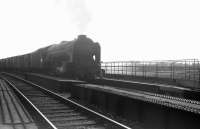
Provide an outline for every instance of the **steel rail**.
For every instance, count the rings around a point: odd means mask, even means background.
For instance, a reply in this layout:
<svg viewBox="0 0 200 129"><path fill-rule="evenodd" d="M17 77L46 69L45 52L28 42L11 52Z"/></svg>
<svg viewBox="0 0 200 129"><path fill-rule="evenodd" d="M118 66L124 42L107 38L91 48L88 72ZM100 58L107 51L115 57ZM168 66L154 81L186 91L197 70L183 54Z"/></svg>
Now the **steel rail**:
<svg viewBox="0 0 200 129"><path fill-rule="evenodd" d="M33 86L38 88L44 92L51 95L60 100L66 103L66 102L76 106L85 110L86 111L87 111L104 119L112 123L121 128L126 129L131 129L131 128L127 126L112 119L107 117L107 116L101 114L86 107L80 104L69 99L65 98L62 96L49 90L42 87L29 81L22 78L16 76L9 73L2 73L4 74L14 78L22 81Z"/></svg>
<svg viewBox="0 0 200 129"><path fill-rule="evenodd" d="M53 123L48 120L48 118L46 118L46 117L33 103L19 90L15 87L13 83L12 83L7 79L5 77L1 77L15 92L20 98L21 99L23 99L23 101L21 102L26 103L25 107L28 106L32 109L33 112L33 109L36 114L37 112L37 116L39 116L42 121L42 122L46 122L44 123L40 123L42 124L46 124L41 126L45 126L45 128L52 129L56 129L58 128L54 126Z"/></svg>

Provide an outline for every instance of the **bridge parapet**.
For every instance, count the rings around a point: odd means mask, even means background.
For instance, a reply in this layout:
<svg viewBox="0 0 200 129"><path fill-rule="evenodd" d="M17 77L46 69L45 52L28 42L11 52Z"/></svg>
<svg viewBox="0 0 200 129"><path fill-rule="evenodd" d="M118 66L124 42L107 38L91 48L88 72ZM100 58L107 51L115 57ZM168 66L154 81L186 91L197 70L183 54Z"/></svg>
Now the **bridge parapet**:
<svg viewBox="0 0 200 129"><path fill-rule="evenodd" d="M121 79L135 80L139 80L143 79L153 81L155 82L174 83L178 85L187 87L200 88L200 61L196 59L185 59L181 60L173 60L145 61L123 61L103 62L101 63L101 67L103 72L103 76L112 78Z"/></svg>

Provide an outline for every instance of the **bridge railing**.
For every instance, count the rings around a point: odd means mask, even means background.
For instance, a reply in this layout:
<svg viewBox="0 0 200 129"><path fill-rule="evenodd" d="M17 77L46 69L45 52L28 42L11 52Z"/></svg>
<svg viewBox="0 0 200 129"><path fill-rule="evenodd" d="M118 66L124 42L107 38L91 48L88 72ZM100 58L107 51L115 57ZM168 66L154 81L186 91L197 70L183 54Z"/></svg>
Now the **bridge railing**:
<svg viewBox="0 0 200 129"><path fill-rule="evenodd" d="M174 81L178 80L194 82L199 84L200 82L200 61L196 59L185 59L183 60L176 60L156 61L121 61L107 62L103 62L101 63L101 67L103 71L103 75L106 77L117 78L124 79L128 77L129 79L137 77L144 78L161 78L168 79Z"/></svg>

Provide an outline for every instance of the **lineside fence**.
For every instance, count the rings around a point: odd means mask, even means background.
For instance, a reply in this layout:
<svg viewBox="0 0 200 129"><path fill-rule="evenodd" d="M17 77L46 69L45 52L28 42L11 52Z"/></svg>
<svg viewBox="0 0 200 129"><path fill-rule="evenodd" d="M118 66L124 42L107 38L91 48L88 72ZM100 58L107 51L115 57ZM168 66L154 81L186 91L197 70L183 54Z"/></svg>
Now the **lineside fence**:
<svg viewBox="0 0 200 129"><path fill-rule="evenodd" d="M108 77L122 79L127 76L130 78L139 77L146 78L150 77L151 78L163 78L173 80L180 80L194 82L200 84L200 60L194 59L185 59L183 60L176 60L156 61L121 61L107 62L103 62L101 63L101 67L103 71L103 76Z"/></svg>

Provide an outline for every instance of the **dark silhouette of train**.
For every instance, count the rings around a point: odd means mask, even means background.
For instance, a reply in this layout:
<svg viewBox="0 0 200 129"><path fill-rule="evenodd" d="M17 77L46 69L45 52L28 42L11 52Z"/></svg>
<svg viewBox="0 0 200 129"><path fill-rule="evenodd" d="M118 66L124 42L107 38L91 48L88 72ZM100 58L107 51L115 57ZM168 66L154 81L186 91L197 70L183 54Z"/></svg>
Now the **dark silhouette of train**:
<svg viewBox="0 0 200 129"><path fill-rule="evenodd" d="M99 43L95 43L89 38L84 35L79 35L78 38L72 41L64 41L59 44L50 45L50 46L43 48L31 53L23 55L8 58L0 60L0 68L4 70L11 71L29 72L42 73L53 75L69 77L69 78L88 79L94 79L95 77L100 75L100 47Z"/></svg>

